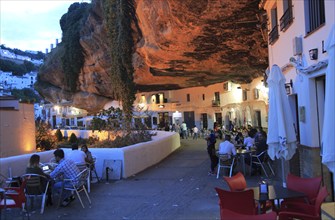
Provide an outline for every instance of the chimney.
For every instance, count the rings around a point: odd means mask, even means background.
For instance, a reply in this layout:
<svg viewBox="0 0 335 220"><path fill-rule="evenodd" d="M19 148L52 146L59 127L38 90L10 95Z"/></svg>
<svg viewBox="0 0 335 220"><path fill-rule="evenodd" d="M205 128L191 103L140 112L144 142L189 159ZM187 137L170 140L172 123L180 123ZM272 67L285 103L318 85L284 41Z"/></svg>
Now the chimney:
<svg viewBox="0 0 335 220"><path fill-rule="evenodd" d="M53 44L51 44L50 47L50 52L53 48Z"/></svg>
<svg viewBox="0 0 335 220"><path fill-rule="evenodd" d="M56 45L55 43L56 48L59 42L58 41L58 39L56 39Z"/></svg>
<svg viewBox="0 0 335 220"><path fill-rule="evenodd" d="M48 54L48 48L46 48L46 54Z"/></svg>

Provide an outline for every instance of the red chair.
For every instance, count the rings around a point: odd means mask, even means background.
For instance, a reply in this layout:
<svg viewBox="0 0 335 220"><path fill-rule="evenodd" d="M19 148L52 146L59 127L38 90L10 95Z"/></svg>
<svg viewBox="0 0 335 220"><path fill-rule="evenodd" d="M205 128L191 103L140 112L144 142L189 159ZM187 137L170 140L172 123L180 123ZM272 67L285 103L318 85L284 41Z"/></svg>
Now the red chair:
<svg viewBox="0 0 335 220"><path fill-rule="evenodd" d="M237 174L231 177L228 177L224 176L223 178L228 185L230 189L230 191L242 191L246 189L247 185L244 175L240 172L237 173Z"/></svg>
<svg viewBox="0 0 335 220"><path fill-rule="evenodd" d="M307 178L303 178L290 174L288 174L287 179L287 187L288 189L304 193L308 198L309 205L310 204L314 204L320 188L322 179L321 177ZM286 199L283 201L306 203L306 199L302 198L297 198L293 199Z"/></svg>
<svg viewBox="0 0 335 220"><path fill-rule="evenodd" d="M236 192L228 191L224 190L216 187L215 189L218 194L219 198L221 220L224 217L222 211L223 209L227 209L234 212L242 214L250 215L254 215L258 212L257 211L255 204L254 195L254 191L251 189L244 191L234 191Z"/></svg>
<svg viewBox="0 0 335 220"><path fill-rule="evenodd" d="M26 203L26 199L25 192L24 193L26 183L24 180L20 186L21 187L5 187L5 195L4 193L5 198L1 198L0 205L0 210L4 209L5 208L19 208L23 210L21 211L24 211ZM5 203L6 201L6 205Z"/></svg>
<svg viewBox="0 0 335 220"><path fill-rule="evenodd" d="M242 191L246 189L247 187L246 179L245 179L244 175L240 172L237 173L237 174L231 177L223 177L230 189L230 191ZM273 201L267 201L261 204L261 209L264 214L265 212L273 207L274 207L274 205ZM256 206L258 205L257 201L256 203L255 201Z"/></svg>
<svg viewBox="0 0 335 220"><path fill-rule="evenodd" d="M328 193L326 187L322 187L319 192L316 198L315 203L314 205L298 202L283 202L281 208L279 212L279 220L297 219L312 220L321 220L321 205L324 200L328 195Z"/></svg>
<svg viewBox="0 0 335 220"><path fill-rule="evenodd" d="M247 215L234 212L227 209L223 209L221 212L221 220L233 220L231 219L238 220L275 220L277 219L277 215L276 212L272 212L264 214L254 215Z"/></svg>

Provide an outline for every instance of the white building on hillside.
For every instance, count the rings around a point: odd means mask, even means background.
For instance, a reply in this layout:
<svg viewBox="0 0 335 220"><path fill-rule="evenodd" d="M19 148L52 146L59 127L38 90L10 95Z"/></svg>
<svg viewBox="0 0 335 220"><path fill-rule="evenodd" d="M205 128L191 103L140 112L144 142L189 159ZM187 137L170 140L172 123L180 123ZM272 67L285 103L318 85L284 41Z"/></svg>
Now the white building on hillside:
<svg viewBox="0 0 335 220"><path fill-rule="evenodd" d="M6 90L14 89L33 88L33 86L37 79L37 72L33 72L27 73L22 76L16 76L14 75L10 72L4 72L0 70L0 85Z"/></svg>

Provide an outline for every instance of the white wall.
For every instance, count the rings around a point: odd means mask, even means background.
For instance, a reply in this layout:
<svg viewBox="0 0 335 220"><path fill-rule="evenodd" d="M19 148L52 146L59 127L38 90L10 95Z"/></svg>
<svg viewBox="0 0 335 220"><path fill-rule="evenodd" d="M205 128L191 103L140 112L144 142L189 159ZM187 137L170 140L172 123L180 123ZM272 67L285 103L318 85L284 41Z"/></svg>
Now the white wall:
<svg viewBox="0 0 335 220"><path fill-rule="evenodd" d="M122 160L122 177L126 178L144 170L162 160L174 151L180 147L180 138L179 134L172 132L157 131L157 136L153 136L153 141L141 143L134 145L121 148L89 148L93 156L97 157L96 168L99 177L101 177L103 172L103 164L105 159L112 160ZM1 158L0 163L0 173L8 177L8 171L10 167L13 176L20 176L24 174L30 158L32 154L26 154L24 155L16 156L5 158ZM35 153L41 156L41 163L49 162L53 157L53 151L48 151L44 152ZM71 149L63 149L65 153L65 158L71 151Z"/></svg>

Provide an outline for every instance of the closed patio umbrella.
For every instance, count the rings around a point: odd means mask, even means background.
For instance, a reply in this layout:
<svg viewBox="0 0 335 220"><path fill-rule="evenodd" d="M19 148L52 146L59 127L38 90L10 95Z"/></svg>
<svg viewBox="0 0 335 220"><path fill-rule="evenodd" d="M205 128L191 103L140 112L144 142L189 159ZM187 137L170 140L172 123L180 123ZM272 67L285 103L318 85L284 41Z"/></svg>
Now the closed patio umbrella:
<svg viewBox="0 0 335 220"><path fill-rule="evenodd" d="M328 38L325 45L328 55L328 66L326 72L326 80L325 99L324 118L322 140L322 163L328 167L331 172L335 173L335 137L334 133L335 123L335 119L334 115L335 111L335 68L335 25L333 25Z"/></svg>
<svg viewBox="0 0 335 220"><path fill-rule="evenodd" d="M273 65L267 80L268 85L269 89L269 102L268 125L268 135L267 139L268 149L268 154L273 161L276 158L282 160L282 171L283 185L286 186L286 179L284 167L284 160L290 160L294 154L296 149L296 136L294 127L292 114L289 103L288 98L286 94L285 87L285 78L282 73L278 65Z"/></svg>

